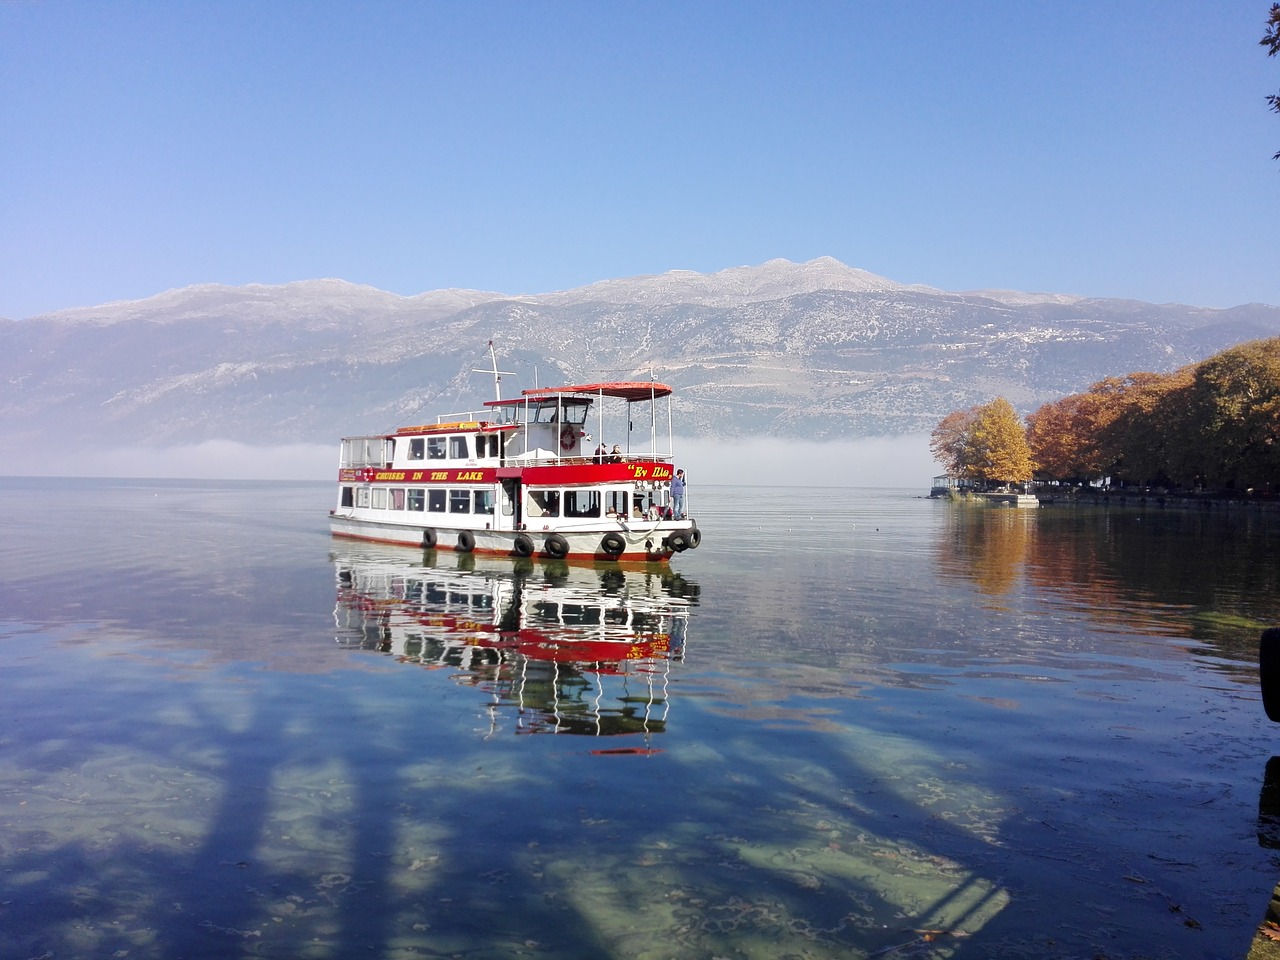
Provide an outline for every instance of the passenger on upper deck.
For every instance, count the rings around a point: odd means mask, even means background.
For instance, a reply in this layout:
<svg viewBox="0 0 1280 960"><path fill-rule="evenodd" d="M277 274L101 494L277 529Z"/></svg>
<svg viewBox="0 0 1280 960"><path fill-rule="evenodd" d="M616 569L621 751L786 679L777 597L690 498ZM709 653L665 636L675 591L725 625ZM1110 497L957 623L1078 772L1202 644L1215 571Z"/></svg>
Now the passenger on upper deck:
<svg viewBox="0 0 1280 960"><path fill-rule="evenodd" d="M609 457L609 462L616 463L620 463L623 459L623 455L619 445L615 444L613 447Z"/></svg>
<svg viewBox="0 0 1280 960"><path fill-rule="evenodd" d="M597 447L595 451L594 457L596 464L601 464L605 463L608 455L608 450L605 444L602 442Z"/></svg>

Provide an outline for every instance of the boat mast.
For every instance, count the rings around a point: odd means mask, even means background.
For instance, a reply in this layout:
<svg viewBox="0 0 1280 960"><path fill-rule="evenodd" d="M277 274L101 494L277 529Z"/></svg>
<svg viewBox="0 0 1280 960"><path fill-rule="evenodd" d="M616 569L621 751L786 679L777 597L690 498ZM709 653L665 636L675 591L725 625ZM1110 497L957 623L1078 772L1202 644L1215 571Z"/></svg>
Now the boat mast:
<svg viewBox="0 0 1280 960"><path fill-rule="evenodd" d="M494 380L495 400L501 401L501 375L514 375L514 373L507 371L499 371L497 367L496 358L493 341L489 340L487 347L491 362L491 370L485 370L473 368L471 372L484 373L491 373Z"/></svg>

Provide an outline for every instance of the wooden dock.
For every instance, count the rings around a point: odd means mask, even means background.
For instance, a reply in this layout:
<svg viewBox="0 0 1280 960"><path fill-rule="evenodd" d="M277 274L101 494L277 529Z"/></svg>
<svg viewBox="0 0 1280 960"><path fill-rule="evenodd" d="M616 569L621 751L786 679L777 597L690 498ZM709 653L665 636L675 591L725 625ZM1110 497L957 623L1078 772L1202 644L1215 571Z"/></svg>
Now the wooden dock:
<svg viewBox="0 0 1280 960"><path fill-rule="evenodd" d="M975 496L994 506L1020 508L1039 508L1039 499L1033 495L1017 493L979 493Z"/></svg>

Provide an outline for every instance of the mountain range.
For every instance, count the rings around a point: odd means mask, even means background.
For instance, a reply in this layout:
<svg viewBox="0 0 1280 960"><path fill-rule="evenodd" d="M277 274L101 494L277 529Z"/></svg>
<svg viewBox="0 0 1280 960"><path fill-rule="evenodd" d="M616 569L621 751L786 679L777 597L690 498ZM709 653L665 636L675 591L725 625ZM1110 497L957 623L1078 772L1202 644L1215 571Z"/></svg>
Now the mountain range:
<svg viewBox="0 0 1280 960"><path fill-rule="evenodd" d="M804 264L779 260L707 274L685 271L609 280L567 291L522 296L448 288L408 297L334 279L247 286L197 285L138 300L72 309L16 321L0 319L0 438L12 450L53 442L83 447L186 444L225 438L249 444L331 443L344 434L376 432L452 410L468 409L491 396L492 380L472 371L488 366L487 342L494 341L506 393L538 384L655 378L676 387L676 421L684 434L729 437L859 438L927 432L948 412L1003 395L1024 413L1103 378L1135 371L1169 371L1245 340L1280 335L1280 307L1254 303L1225 309L1013 291L952 292L896 282L822 257Z"/></svg>

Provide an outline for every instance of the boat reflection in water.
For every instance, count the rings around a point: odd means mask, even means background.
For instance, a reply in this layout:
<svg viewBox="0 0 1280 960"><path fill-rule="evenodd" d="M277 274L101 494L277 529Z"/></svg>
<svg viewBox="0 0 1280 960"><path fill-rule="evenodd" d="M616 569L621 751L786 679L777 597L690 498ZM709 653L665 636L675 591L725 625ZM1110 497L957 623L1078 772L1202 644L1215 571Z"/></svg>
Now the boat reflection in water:
<svg viewBox="0 0 1280 960"><path fill-rule="evenodd" d="M683 659L690 608L697 602L698 586L662 564L622 565L500 559L354 543L333 554L337 581L336 624L339 644L386 653L407 664L453 669L453 681L485 691L491 736L509 721L517 734L552 733L603 736L662 733L668 716L667 683L672 663ZM649 752L641 748L618 747L601 753Z"/></svg>

